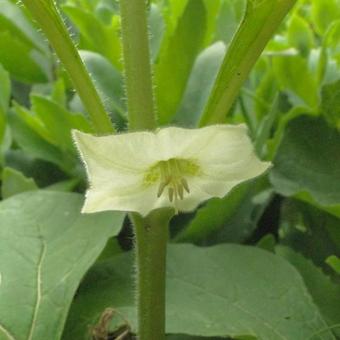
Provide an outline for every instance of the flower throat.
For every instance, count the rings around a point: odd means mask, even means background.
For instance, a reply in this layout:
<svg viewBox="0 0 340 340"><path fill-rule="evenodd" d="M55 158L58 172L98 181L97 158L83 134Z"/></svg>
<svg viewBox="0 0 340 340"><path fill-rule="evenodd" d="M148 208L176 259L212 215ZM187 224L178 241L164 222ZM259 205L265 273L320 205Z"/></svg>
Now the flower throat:
<svg viewBox="0 0 340 340"><path fill-rule="evenodd" d="M171 159L164 161L160 161L150 169L146 177L147 182L153 181L159 181L159 185L157 193L157 197L161 197L166 190L170 203L179 200L183 200L185 193L189 194L190 190L188 182L188 178L195 176L199 173L199 167L195 161L191 160L171 158Z"/></svg>

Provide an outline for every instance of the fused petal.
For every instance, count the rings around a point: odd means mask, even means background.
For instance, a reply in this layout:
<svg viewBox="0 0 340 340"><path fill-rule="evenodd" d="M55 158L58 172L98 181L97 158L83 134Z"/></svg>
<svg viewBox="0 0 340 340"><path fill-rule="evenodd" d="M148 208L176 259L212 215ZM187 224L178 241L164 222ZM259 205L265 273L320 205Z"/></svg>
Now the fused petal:
<svg viewBox="0 0 340 340"><path fill-rule="evenodd" d="M90 185L82 212L93 212L107 210L136 211L144 216L154 209L165 207L173 207L180 211L189 211L194 209L202 202L212 197L223 197L235 186L241 182L260 175L270 166L270 162L262 162L256 157L245 126L214 125L199 129L186 129L173 127L161 129L154 132L139 132L108 136L97 137L74 131L73 136L87 169Z"/></svg>

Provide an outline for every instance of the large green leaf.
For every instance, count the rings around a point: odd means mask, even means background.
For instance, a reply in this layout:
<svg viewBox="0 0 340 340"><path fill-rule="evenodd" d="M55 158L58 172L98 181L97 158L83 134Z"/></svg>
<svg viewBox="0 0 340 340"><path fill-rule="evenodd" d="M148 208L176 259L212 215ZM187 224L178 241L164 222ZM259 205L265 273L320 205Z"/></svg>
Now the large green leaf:
<svg viewBox="0 0 340 340"><path fill-rule="evenodd" d="M277 191L286 196L291 196L296 195L301 199L320 207L337 216L340 216L340 135L339 131L328 126L323 119L303 116L289 122L287 126L283 139L278 149L277 154L274 160L274 166L270 175L271 181Z"/></svg>
<svg viewBox="0 0 340 340"><path fill-rule="evenodd" d="M276 253L287 259L291 264L295 266L302 276L307 287L317 305L328 323L331 326L340 324L340 315L339 311L340 303L340 286L335 284L330 278L323 273L321 269L317 267L309 260L287 247L279 246L276 249ZM340 335L340 331L335 333Z"/></svg>
<svg viewBox="0 0 340 340"><path fill-rule="evenodd" d="M60 339L66 317L72 298L79 283L85 273L103 249L109 237L117 234L122 224L123 214L119 213L104 213L88 215L80 215L80 209L83 201L81 195L51 192L41 192L38 191L17 195L0 203L0 247L1 251L0 262L1 279L0 300L0 339L13 340L55 340Z"/></svg>
<svg viewBox="0 0 340 340"><path fill-rule="evenodd" d="M192 68L197 54L203 46L206 27L206 11L202 0L190 0L178 22L175 31L166 37L162 46L155 69L156 96L159 113L159 120L161 124L166 124L171 120L176 111L181 100Z"/></svg>
<svg viewBox="0 0 340 340"><path fill-rule="evenodd" d="M301 277L292 266L280 257L256 248L236 245L223 245L207 248L200 248L189 245L174 245L169 247L167 274L167 333L186 334L211 337L216 336L247 337L257 337L262 340L300 340L313 339L313 335L327 327L305 286ZM134 295L131 272L133 259L131 255L124 254L98 264L86 277L72 306L64 336L64 340L73 339L81 340L87 338L88 326L94 324L106 307L113 307L125 316L135 329L135 309L133 305ZM326 330L317 335L319 339L335 340L330 331ZM118 317L113 323L121 321Z"/></svg>

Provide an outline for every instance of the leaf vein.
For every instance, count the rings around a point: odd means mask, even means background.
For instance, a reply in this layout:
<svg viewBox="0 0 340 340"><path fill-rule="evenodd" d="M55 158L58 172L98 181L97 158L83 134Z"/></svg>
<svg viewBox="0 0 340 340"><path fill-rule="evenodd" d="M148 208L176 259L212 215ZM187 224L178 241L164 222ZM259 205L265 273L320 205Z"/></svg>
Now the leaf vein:
<svg viewBox="0 0 340 340"><path fill-rule="evenodd" d="M45 241L44 241L41 236L41 250L38 262L36 279L37 287L37 294L36 301L34 309L34 313L33 315L32 322L29 334L27 340L32 340L37 320L37 319L42 297L42 281L41 274L42 264L44 260L46 252L46 245Z"/></svg>
<svg viewBox="0 0 340 340"><path fill-rule="evenodd" d="M8 340L16 340L14 336L2 325L0 323L0 331L7 336Z"/></svg>

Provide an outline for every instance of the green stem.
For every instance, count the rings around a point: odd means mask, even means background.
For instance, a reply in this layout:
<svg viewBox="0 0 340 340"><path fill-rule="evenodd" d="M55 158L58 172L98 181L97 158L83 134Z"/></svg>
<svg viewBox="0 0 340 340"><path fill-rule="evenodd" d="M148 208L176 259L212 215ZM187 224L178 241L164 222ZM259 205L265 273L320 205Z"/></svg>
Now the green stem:
<svg viewBox="0 0 340 340"><path fill-rule="evenodd" d="M222 65L200 123L200 126L219 123L223 123L238 94L241 87L248 76L253 66L260 56L267 43L274 33L288 12L297 0L248 0L246 11L244 18L228 49Z"/></svg>
<svg viewBox="0 0 340 340"><path fill-rule="evenodd" d="M153 93L151 65L150 63L149 40L147 25L147 5L145 0L120 0L120 4L122 31L122 38L125 76L129 121L130 130L144 130L156 128L155 111L155 107Z"/></svg>
<svg viewBox="0 0 340 340"><path fill-rule="evenodd" d="M166 248L168 237L168 227L169 221L173 214L171 209L154 210L148 217L143 219L140 215L136 214L131 215L135 227L136 239L137 286L138 325L138 340L161 340L165 339L165 294L166 260Z"/></svg>
<svg viewBox="0 0 340 340"><path fill-rule="evenodd" d="M102 102L74 44L60 15L52 0L23 0L23 2L42 29L71 78L73 82L74 86L80 97L91 118L94 128L97 133L112 133L114 129Z"/></svg>
<svg viewBox="0 0 340 340"><path fill-rule="evenodd" d="M172 215L167 208L151 212L146 219L137 214L132 214L131 218L135 226L136 244L137 288L138 323L138 340L165 340L165 283L166 261L166 248L168 237L168 224ZM156 128L155 109L152 81L147 23L147 4L145 0L120 0L123 54L128 110L129 124L129 130L151 130Z"/></svg>

